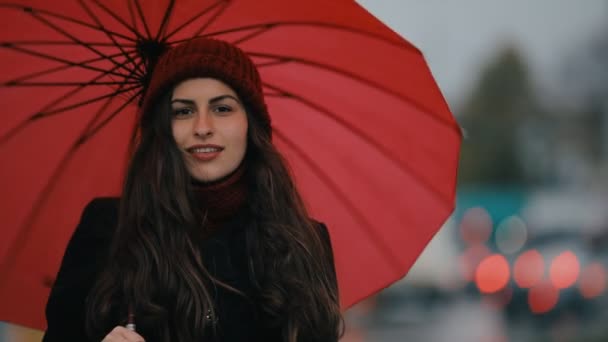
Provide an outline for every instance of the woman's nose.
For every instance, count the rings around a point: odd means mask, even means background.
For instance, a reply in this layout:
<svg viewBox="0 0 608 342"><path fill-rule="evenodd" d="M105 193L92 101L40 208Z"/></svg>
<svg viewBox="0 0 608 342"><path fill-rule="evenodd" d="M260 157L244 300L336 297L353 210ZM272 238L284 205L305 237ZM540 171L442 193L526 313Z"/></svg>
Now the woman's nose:
<svg viewBox="0 0 608 342"><path fill-rule="evenodd" d="M194 134L197 136L203 136L201 137L212 135L214 130L212 119L207 113L199 113L196 118L194 124Z"/></svg>

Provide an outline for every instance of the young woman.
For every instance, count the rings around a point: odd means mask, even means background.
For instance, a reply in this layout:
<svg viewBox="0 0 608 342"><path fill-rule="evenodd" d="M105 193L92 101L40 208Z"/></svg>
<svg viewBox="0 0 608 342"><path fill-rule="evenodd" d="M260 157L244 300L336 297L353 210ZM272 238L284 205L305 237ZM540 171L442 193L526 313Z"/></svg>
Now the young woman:
<svg viewBox="0 0 608 342"><path fill-rule="evenodd" d="M239 48L223 41L199 38L172 48L162 55L154 69L141 105L137 143L129 165L121 198L98 198L89 203L67 248L46 308L48 326L44 341L338 341L342 327L335 271L329 236L325 226L309 217L283 158L272 143L270 119L264 101L260 77L252 61Z"/></svg>

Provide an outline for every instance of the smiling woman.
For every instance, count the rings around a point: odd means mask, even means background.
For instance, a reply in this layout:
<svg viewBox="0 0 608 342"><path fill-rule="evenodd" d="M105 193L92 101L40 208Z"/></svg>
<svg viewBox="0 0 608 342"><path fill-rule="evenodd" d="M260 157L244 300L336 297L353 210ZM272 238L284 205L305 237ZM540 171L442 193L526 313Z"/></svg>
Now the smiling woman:
<svg viewBox="0 0 608 342"><path fill-rule="evenodd" d="M68 246L47 305L47 330L42 341L338 341L341 323L336 277L330 240L325 226L309 217L282 156L272 143L270 118L267 112L258 71L248 57L235 46L219 40L196 39L170 49L159 60L142 103L137 144L130 162L121 198L95 199L88 205Z"/></svg>

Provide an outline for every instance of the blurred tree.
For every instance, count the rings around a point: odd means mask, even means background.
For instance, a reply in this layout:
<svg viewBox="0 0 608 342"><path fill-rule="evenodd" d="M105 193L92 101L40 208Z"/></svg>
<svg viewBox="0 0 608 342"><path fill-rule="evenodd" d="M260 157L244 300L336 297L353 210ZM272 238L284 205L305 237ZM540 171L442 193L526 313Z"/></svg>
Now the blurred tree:
<svg viewBox="0 0 608 342"><path fill-rule="evenodd" d="M564 78L566 85L565 91L569 92L571 96L577 99L582 115L586 120L586 128L590 134L588 136L592 154L596 162L608 163L608 25L603 25L589 41L582 44L574 55L564 62Z"/></svg>
<svg viewBox="0 0 608 342"><path fill-rule="evenodd" d="M500 184L520 184L529 183L531 177L527 177L520 156L520 150L522 145L520 141L520 131L525 118L538 111L528 70L518 50L513 46L509 46L500 51L496 59L483 70L477 85L474 89L470 98L459 113L460 122L465 132L465 139L462 147L459 180L461 184L475 184L479 185Z"/></svg>

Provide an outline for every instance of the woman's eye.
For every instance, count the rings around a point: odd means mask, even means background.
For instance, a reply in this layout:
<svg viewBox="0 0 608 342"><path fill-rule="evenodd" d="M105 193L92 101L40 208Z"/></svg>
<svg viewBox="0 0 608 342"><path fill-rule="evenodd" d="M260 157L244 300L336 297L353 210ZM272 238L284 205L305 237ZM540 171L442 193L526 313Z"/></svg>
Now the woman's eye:
<svg viewBox="0 0 608 342"><path fill-rule="evenodd" d="M227 113L232 111L232 108L230 106L224 105L218 105L213 109L215 113L216 112L223 113Z"/></svg>
<svg viewBox="0 0 608 342"><path fill-rule="evenodd" d="M192 109L188 107L183 107L185 108L178 108L173 110L173 116L185 116L193 113L193 111Z"/></svg>

